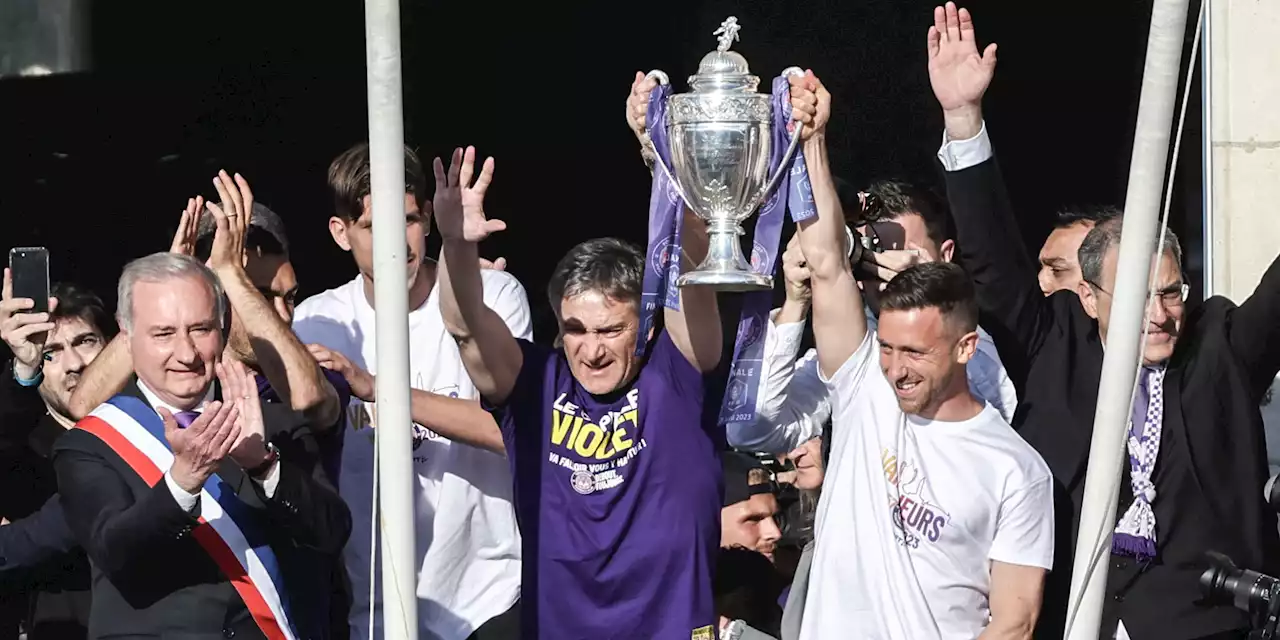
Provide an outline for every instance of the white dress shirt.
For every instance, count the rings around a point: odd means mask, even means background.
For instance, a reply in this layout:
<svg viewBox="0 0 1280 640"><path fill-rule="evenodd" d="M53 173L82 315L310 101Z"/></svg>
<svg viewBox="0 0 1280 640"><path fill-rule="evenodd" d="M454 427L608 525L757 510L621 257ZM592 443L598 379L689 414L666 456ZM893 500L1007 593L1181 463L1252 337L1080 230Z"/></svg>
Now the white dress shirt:
<svg viewBox="0 0 1280 640"><path fill-rule="evenodd" d="M178 485L172 476L170 471L166 471L164 475L165 482L178 505L186 512L192 515L199 515L200 493L190 493ZM175 415L182 411L162 400L138 377L137 386L151 406L155 409L163 408ZM263 479L250 478L263 487L265 495L269 498L273 496L279 481L279 464L275 463ZM189 411L202 412L204 408L214 397L214 389L211 385L203 400Z"/></svg>

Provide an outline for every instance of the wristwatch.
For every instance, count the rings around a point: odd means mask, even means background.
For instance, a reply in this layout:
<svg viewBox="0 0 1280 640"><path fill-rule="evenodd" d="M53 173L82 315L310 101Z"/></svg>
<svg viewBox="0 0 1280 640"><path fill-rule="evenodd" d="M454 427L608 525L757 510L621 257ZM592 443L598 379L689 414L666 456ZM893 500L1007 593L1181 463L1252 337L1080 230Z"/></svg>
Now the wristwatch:
<svg viewBox="0 0 1280 640"><path fill-rule="evenodd" d="M245 471L251 478L258 478L267 474L275 463L279 460L280 455L278 450L274 444L268 441L265 445L267 452L267 457L261 464L251 469Z"/></svg>

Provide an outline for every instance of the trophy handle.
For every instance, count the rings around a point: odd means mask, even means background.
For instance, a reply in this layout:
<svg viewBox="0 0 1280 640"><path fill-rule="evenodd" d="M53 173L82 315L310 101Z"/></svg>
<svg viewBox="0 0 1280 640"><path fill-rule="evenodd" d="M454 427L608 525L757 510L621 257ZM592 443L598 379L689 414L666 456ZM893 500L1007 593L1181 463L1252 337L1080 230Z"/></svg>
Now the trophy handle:
<svg viewBox="0 0 1280 640"><path fill-rule="evenodd" d="M769 195L776 189L781 179L790 169L790 165L798 148L801 137L803 126L797 122L787 150L775 174L767 183L757 199L757 205L767 200ZM801 68L793 66L786 69L782 72L782 76L803 76L804 72Z"/></svg>
<svg viewBox="0 0 1280 640"><path fill-rule="evenodd" d="M655 164L658 165L667 177L670 183L685 205L691 207L689 199L676 179L674 173L659 153L654 150ZM646 79L652 78L656 79L660 85L670 85L669 77L665 72L655 69L646 74Z"/></svg>

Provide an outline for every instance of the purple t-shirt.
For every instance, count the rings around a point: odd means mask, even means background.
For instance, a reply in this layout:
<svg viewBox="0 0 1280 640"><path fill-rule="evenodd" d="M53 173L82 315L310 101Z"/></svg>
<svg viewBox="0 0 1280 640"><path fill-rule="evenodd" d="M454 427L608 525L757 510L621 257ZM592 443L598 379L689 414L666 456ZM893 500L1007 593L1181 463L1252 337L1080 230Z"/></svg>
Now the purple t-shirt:
<svg viewBox="0 0 1280 640"><path fill-rule="evenodd" d="M524 544L522 598L523 638L550 640L633 638L714 640L717 619L712 596L713 563L719 546L721 475L718 451L723 447L723 429L701 423L704 392L703 376L686 360L664 330L656 340L638 377L631 385L608 396L592 396L576 382L562 353L521 340L524 364L507 404L497 411L515 482L516 507Z"/></svg>

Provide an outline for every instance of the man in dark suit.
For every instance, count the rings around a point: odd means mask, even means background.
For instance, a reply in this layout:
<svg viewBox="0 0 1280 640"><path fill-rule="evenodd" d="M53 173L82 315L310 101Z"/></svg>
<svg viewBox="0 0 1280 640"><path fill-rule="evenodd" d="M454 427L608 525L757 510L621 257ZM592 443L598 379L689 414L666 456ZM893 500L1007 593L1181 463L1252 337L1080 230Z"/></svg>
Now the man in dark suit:
<svg viewBox="0 0 1280 640"><path fill-rule="evenodd" d="M329 613L315 608L292 575L308 575L307 567L331 566L350 532L350 512L331 488L289 460L294 420L261 405L251 377L240 363L229 359L222 365L224 304L221 285L211 271L192 258L165 252L133 261L121 277L118 314L137 376L135 396L129 390L100 407L56 444L54 461L67 519L93 563L93 605L89 635L265 637L272 625L291 626L288 637L325 638L325 629L314 626ZM242 538L225 532L228 519L235 522ZM240 561L251 552L261 559L261 564ZM274 604L274 592L288 605Z"/></svg>
<svg viewBox="0 0 1280 640"><path fill-rule="evenodd" d="M1197 579L1207 567L1204 551L1217 550L1232 557L1242 566L1273 573L1280 568L1280 540L1275 513L1264 503L1262 490L1268 474L1259 403L1280 366L1280 262L1273 263L1250 298L1239 305L1217 296L1189 310L1176 240L1171 233L1157 263L1156 290L1146 312L1147 338L1121 490L1104 609L1100 638L1180 640L1207 638L1242 638L1249 621L1230 605L1213 607L1202 603ZM1043 296L1037 285L1036 270L1023 244L982 119L981 100L995 69L995 44L979 55L970 16L950 3L937 9L929 38L929 74L947 124L941 159L964 262L974 277L981 307L997 326L991 332L1020 393L1014 426L1043 456L1055 475L1059 542L1052 581L1046 586L1040 638L1062 635L1072 564L1116 268L1120 220L1101 223L1089 232L1078 251L1083 281L1077 289Z"/></svg>
<svg viewBox="0 0 1280 640"><path fill-rule="evenodd" d="M0 336L15 356L0 373L0 404L4 413L0 433L0 464L5 469L3 502L0 512L10 523L0 527L0 595L24 601L22 616L29 639L54 638L64 640L86 637L90 604L88 560L67 525L58 496L50 457L54 442L76 423L67 415L66 404L87 365L100 354L107 340L116 334L116 325L96 294L65 282L54 285L49 313L29 313L33 300L12 297L10 278L6 276L0 311ZM0 632L0 637L16 637L16 624Z"/></svg>

